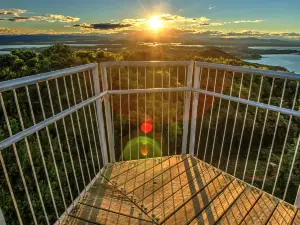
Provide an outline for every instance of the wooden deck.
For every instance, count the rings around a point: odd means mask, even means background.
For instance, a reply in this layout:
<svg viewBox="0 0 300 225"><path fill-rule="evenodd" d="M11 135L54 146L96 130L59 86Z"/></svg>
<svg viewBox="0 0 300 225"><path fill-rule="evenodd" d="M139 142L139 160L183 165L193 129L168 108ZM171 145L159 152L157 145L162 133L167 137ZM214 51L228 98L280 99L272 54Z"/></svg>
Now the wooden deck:
<svg viewBox="0 0 300 225"><path fill-rule="evenodd" d="M292 206L252 187L189 155L154 158L116 163L108 167L77 205L75 210L66 218L63 224L81 225L106 224L212 224L300 224L300 212Z"/></svg>

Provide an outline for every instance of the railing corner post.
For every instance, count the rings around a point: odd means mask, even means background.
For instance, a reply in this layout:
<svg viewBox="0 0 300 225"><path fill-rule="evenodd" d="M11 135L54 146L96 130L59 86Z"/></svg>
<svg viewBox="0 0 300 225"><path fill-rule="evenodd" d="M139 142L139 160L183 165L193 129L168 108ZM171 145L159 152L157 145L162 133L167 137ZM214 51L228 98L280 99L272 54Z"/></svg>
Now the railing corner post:
<svg viewBox="0 0 300 225"><path fill-rule="evenodd" d="M106 126L108 138L109 150L110 158L110 162L114 162L116 161L115 156L115 149L113 132L112 127L113 127L112 120L111 116L112 116L110 103L109 99L109 95L108 95L104 98L105 110ZM108 91L108 89L107 68L100 64L101 70L102 79L103 87L103 91Z"/></svg>
<svg viewBox="0 0 300 225"><path fill-rule="evenodd" d="M193 156L194 156L195 152L195 139L196 125L197 119L196 121L197 115L198 104L199 98L199 93L195 92L193 92L192 113L191 118L190 141L189 148L189 154ZM199 66L195 65L194 77L194 81L193 88L198 89L200 86L199 80L200 68Z"/></svg>
<svg viewBox="0 0 300 225"><path fill-rule="evenodd" d="M104 166L108 164L107 147L105 134L103 110L102 103L100 98L99 97L96 101L97 120L98 124L98 132L102 150L101 152ZM98 63L92 70L92 74L94 87L95 93L96 96L100 94L101 93L100 86L99 72L98 67Z"/></svg>
<svg viewBox="0 0 300 225"><path fill-rule="evenodd" d="M1 207L0 209L0 224L2 225L6 225L6 224L3 213L2 212Z"/></svg>
<svg viewBox="0 0 300 225"><path fill-rule="evenodd" d="M182 154L186 154L187 152L187 147L188 141L187 141L189 130L188 131L189 125L190 112L191 96L191 91L188 91L185 98L184 108L183 123L183 129L182 148ZM188 88L192 88L192 83L193 83L192 79L193 73L194 61L191 61L188 67L187 86Z"/></svg>

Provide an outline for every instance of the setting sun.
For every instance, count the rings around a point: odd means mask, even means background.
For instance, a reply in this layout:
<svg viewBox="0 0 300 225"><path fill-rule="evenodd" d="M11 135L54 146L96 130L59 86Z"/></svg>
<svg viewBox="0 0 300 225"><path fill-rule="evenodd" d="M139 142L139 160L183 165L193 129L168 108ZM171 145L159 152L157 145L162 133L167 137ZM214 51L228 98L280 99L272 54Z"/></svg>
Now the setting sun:
<svg viewBox="0 0 300 225"><path fill-rule="evenodd" d="M150 27L155 30L161 28L163 24L162 25L162 21L156 16L154 16L150 18L148 22Z"/></svg>

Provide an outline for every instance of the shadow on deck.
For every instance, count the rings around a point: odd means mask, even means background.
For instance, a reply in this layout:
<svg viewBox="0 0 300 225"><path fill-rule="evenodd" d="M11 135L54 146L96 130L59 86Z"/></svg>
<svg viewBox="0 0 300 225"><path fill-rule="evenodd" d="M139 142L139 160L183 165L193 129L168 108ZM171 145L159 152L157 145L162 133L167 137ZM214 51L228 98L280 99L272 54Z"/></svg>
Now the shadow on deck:
<svg viewBox="0 0 300 225"><path fill-rule="evenodd" d="M300 214L296 208L268 194L258 190L239 180L189 155L167 157L128 161L110 164L86 194L79 202L71 214L65 220L63 224L88 224L207 224L293 224L300 223Z"/></svg>

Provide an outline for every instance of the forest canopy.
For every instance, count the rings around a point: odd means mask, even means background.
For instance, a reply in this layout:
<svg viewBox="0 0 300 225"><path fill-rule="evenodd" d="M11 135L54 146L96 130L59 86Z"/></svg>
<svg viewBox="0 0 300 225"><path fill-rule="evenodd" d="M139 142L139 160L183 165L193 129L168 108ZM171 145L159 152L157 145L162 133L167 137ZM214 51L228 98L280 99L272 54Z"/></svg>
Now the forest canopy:
<svg viewBox="0 0 300 225"><path fill-rule="evenodd" d="M224 159L231 157L228 172L234 174L234 165L238 166L237 178L242 178L246 158L250 157L245 180L251 183L256 159L259 159L258 171L253 184L260 188L266 173L268 178L265 187L266 191L271 192L282 151L285 153L280 171L278 185L275 191L275 196L282 196L287 182L290 169L300 131L300 118L286 116L273 112L219 99L207 98L200 93L197 112L196 145L200 149L198 157L206 161L203 149L210 148L215 144L215 155L208 151L206 156L216 167L220 158L221 146L224 147ZM88 155L84 158L78 157L72 163L68 153L76 154L76 149L85 154L88 148L95 152L100 148L98 140L83 140L76 142L81 136L76 136L74 130L83 129L83 135L88 135L89 130L97 130L96 122L93 116L85 123L85 112L95 116L95 108L91 105L84 110L80 110L77 115L66 117L64 121L60 121L38 132L39 134L28 137L30 148L42 198L51 223L56 222L58 212L59 216L84 187L85 181L91 180L90 174L82 173L79 168L86 171L100 170L100 164L95 169L93 156ZM95 62L112 61L180 60L185 61L193 60L271 70L287 71L286 68L247 63L215 48L181 54L159 51L140 50L112 53L101 50L75 50L66 45L57 44L39 52L28 50L13 50L9 54L0 56L0 82L27 76ZM183 122L183 113L185 93L158 93L156 94L138 94L119 97L115 95L111 99L116 150L118 157L122 157L123 148L127 151L137 145L134 143L126 143L131 140L136 140L141 123L149 117L153 123L153 133L147 136L155 139L155 155L160 156L159 147L164 155L167 148L173 154L180 152ZM250 74L228 73L224 75L221 71L213 70L209 72L204 69L200 85L202 89L214 90L213 79L217 81L216 92L221 92L223 74L225 81L224 94L229 94L231 80L233 80L232 95L246 99L256 101L260 96L260 102L279 106L282 94L283 80L274 80L267 78L262 81L259 76L252 76L253 83L250 91L249 87L252 82ZM109 85L112 89L129 88L149 88L174 86L181 87L185 86L184 70L159 70L155 80L145 75L152 73L146 69L136 71L124 69L120 72L121 78L113 71ZM13 148L9 147L2 152L24 224L32 224L33 220L28 205ZM24 124L20 123L13 92L2 93L13 135L33 125L31 110L26 101L26 92L17 91ZM57 96L62 94L62 105L60 110L70 107L67 97L70 97L72 106L80 101L80 94L72 91L70 80L65 83L61 78L57 83L49 81L55 110L61 106ZM40 84L41 97L35 86L29 89L34 107L33 111L38 123L54 114L48 101L47 85ZM2 168L0 170L0 206L9 224L18 224ZM25 139L16 145L23 170L28 184L35 182ZM288 81L286 85L286 92L282 106L288 108L292 108L292 99L296 99L294 110L299 110L300 104L299 92L295 97L296 81ZM287 198L290 203L294 201L300 179L300 158L297 156ZM47 224L36 187L31 184L29 190L39 224ZM6 122L3 118L0 122L0 142L10 136ZM89 74L83 73L83 78L76 78L75 90L81 89L79 79L87 79L87 87L91 88L92 84L89 80ZM53 205L49 184L51 185L57 208L57 213ZM267 170L265 166L270 154L272 166ZM77 121L75 127L69 126L64 130L65 124L71 124L73 119ZM225 170L226 160L221 159L220 168ZM38 103L42 99L45 103L45 107L42 111ZM69 191L65 188L62 192L60 187L77 187ZM89 90L84 98L88 98L93 93ZM46 169L42 162L42 158L46 158ZM61 185L58 181L57 174L61 176ZM259 97L260 82L262 82L261 93ZM1 107L0 112L1 119L4 112ZM126 134L130 131L134 135L130 137ZM250 149L249 144L252 133L252 144ZM247 157L248 149L251 150L251 155ZM235 157L239 157L239 164L236 163ZM275 145L272 155L269 151ZM279 124L275 133L275 123ZM211 82L205 87L208 78ZM285 136L288 129L289 139ZM268 122L264 125L266 116ZM66 92L64 84L68 87ZM70 134L69 140L66 134ZM55 160L58 168L55 168ZM63 163L67 164L65 169Z"/></svg>

